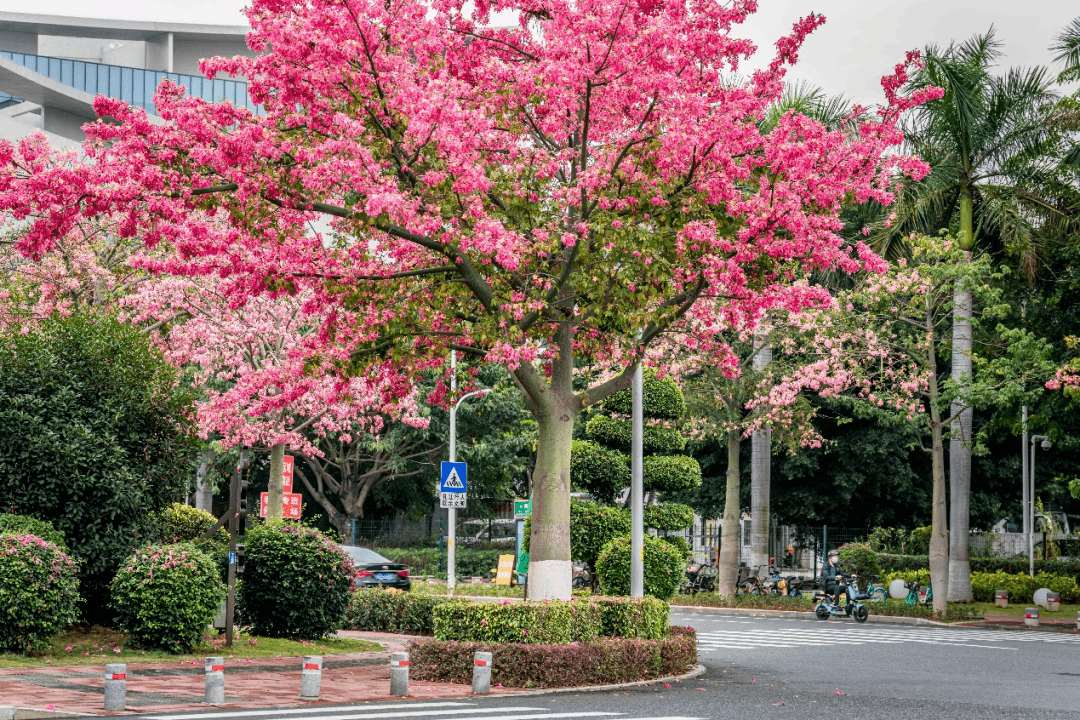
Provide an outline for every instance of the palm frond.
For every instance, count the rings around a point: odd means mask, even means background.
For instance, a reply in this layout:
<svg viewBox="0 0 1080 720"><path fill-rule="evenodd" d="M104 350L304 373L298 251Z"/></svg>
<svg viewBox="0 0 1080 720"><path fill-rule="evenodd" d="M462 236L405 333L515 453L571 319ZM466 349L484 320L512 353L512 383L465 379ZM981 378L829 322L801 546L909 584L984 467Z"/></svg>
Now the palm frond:
<svg viewBox="0 0 1080 720"><path fill-rule="evenodd" d="M1055 41L1050 47L1051 51L1057 53L1054 57L1054 62L1064 66L1058 78L1058 82L1064 83L1080 79L1080 16L1078 16L1056 36Z"/></svg>

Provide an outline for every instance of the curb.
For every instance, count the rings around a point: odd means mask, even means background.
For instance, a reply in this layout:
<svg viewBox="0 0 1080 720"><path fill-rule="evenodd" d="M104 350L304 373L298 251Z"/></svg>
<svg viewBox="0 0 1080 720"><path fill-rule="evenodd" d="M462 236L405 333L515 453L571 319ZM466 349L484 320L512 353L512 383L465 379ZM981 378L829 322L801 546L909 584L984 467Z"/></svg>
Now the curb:
<svg viewBox="0 0 1080 720"><path fill-rule="evenodd" d="M618 684L595 686L582 686L566 688L553 688L512 693L512 697L522 697L560 693L583 692L598 692L648 686L664 683L677 682L695 678L705 673L707 668L698 663L692 670L682 675Z"/></svg>
<svg viewBox="0 0 1080 720"><path fill-rule="evenodd" d="M681 612L710 615L799 619L810 619L817 620L815 614L811 612L740 608L725 608L677 605L671 605L671 613ZM886 616L880 616L871 614L867 622L885 624L933 626L955 627L957 623L947 623L921 618Z"/></svg>
<svg viewBox="0 0 1080 720"><path fill-rule="evenodd" d="M51 710L45 710L17 707L19 706L0 706L0 720L43 720L53 718L78 717L81 713Z"/></svg>

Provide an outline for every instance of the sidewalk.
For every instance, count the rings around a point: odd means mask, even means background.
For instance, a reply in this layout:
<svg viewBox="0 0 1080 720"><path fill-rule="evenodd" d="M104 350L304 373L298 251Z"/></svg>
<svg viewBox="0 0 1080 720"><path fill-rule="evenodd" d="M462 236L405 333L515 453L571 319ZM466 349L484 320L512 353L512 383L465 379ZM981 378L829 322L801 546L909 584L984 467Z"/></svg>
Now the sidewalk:
<svg viewBox="0 0 1080 720"><path fill-rule="evenodd" d="M188 661L173 663L140 663L127 665L127 711L123 713L104 712L104 666L84 666L0 669L0 705L81 714L114 715L184 711L204 711L211 707L203 703L205 678L203 664ZM389 695L389 652L403 649L410 638L404 636L342 630L340 636L381 642L390 648L387 652L324 656L320 701L314 704L299 700L302 658L298 656L277 658L247 659L239 656L225 659L225 704L213 707L224 709L245 709L393 700ZM459 698L471 696L471 686L445 683L410 683L410 698ZM508 694L522 691L492 687L492 694Z"/></svg>

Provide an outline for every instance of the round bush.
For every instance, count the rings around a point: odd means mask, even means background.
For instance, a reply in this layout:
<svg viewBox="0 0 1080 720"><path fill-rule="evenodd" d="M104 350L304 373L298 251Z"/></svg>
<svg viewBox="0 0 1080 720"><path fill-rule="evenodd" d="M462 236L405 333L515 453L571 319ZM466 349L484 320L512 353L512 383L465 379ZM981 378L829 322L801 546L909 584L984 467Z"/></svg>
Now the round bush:
<svg viewBox="0 0 1080 720"><path fill-rule="evenodd" d="M677 531L691 527L694 520L694 509L684 504L667 502L654 506L646 506L643 511L645 526L663 531Z"/></svg>
<svg viewBox="0 0 1080 720"><path fill-rule="evenodd" d="M2 534L0 538L0 622L0 651L26 652L44 649L51 637L64 631L78 618L77 604L80 600L76 566L72 558L54 544L34 535Z"/></svg>
<svg viewBox="0 0 1080 720"><path fill-rule="evenodd" d="M681 455L664 456L659 454L643 457L643 487L647 491L671 492L675 493L690 490L700 486L702 479L700 464L692 457Z"/></svg>
<svg viewBox="0 0 1080 720"><path fill-rule="evenodd" d="M574 485L588 492L602 502L611 503L622 490L631 484L631 472L625 456L619 452L590 441L574 440L572 444L571 455L571 479Z"/></svg>
<svg viewBox="0 0 1080 720"><path fill-rule="evenodd" d="M644 594L663 600L669 600L683 584L685 577L685 560L681 552L670 544L659 538L646 534L644 538ZM611 540L601 551L596 567L602 593L606 595L630 595L631 536L624 535Z"/></svg>
<svg viewBox="0 0 1080 720"><path fill-rule="evenodd" d="M620 420L601 414L596 414L586 424L586 434L590 439L605 445L629 452L631 448L632 424L630 420ZM678 429L656 425L646 425L643 429L643 452L647 454L667 452L681 452L685 449L686 439Z"/></svg>
<svg viewBox="0 0 1080 720"><path fill-rule="evenodd" d="M164 543L193 542L203 541L202 534L216 523L216 518L209 512L180 503L173 503L157 514L156 523L156 530ZM219 528L212 537L208 539L223 547L229 545L229 536L224 528Z"/></svg>
<svg viewBox="0 0 1080 720"><path fill-rule="evenodd" d="M850 543L842 545L839 549L839 562L844 567L864 578L870 575L880 575L880 571L877 558L877 553L873 550L868 542Z"/></svg>
<svg viewBox="0 0 1080 720"><path fill-rule="evenodd" d="M670 376L658 378L654 369L645 369L643 376L643 415L652 418L677 419L686 413L687 409L682 391ZM605 410L630 416L632 410L632 393L629 388L609 397L602 405Z"/></svg>
<svg viewBox="0 0 1080 720"><path fill-rule="evenodd" d="M344 627L349 602L354 566L349 556L327 537L315 529L278 522L268 522L257 526L247 534L244 581L240 601L240 615L256 634L271 637L288 637L312 640L325 637Z"/></svg>
<svg viewBox="0 0 1080 720"><path fill-rule="evenodd" d="M148 649L160 649L173 653L185 653L191 651L218 613L226 594L216 563L209 555L190 543L146 546L136 551L121 567L110 585L112 604L118 626L129 634L131 644Z"/></svg>
<svg viewBox="0 0 1080 720"><path fill-rule="evenodd" d="M5 513L0 515L0 534L32 535L40 538L57 546L57 548L66 553L68 549L64 533L56 529L52 523L30 516Z"/></svg>

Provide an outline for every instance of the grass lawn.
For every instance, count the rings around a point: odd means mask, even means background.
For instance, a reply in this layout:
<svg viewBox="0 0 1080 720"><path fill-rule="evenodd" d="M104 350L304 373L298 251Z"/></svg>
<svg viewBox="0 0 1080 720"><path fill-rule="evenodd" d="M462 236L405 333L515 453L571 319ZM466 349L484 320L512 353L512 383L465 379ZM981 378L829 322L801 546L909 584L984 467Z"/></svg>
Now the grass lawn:
<svg viewBox="0 0 1080 720"><path fill-rule="evenodd" d="M224 636L205 634L203 644L197 646L192 654L174 655L159 651L145 651L123 647L127 639L126 633L95 626L91 628L76 628L53 639L49 649L33 656L6 653L0 654L0 668L87 665L99 665L109 662L172 662L197 660L201 663L206 656L223 656L227 659L294 657L306 655L327 655L382 651L382 646L377 643L350 639L328 639L311 642L236 635L232 648L224 647Z"/></svg>
<svg viewBox="0 0 1080 720"><path fill-rule="evenodd" d="M1027 607L1033 607L1035 604L1015 603L1010 601L1009 607L1003 608L998 607L992 603L971 603L970 608L979 615L1004 615L1022 618ZM1062 603L1060 611L1052 612L1040 606L1039 611L1041 619L1051 618L1076 620L1077 614L1080 610L1080 604L1066 604Z"/></svg>

